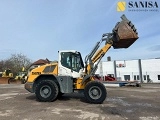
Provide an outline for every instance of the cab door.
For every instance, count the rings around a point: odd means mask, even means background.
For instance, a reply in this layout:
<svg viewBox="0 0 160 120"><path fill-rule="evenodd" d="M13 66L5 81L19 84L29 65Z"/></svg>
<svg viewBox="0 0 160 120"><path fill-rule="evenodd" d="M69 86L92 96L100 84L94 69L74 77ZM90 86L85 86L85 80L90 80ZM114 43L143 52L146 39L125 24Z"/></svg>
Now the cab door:
<svg viewBox="0 0 160 120"><path fill-rule="evenodd" d="M73 78L77 78L81 76L84 68L82 59L81 58L80 54L76 53L78 54L74 53L73 53L71 57L73 59L71 61L72 65L71 63L72 71L72 76Z"/></svg>
<svg viewBox="0 0 160 120"><path fill-rule="evenodd" d="M72 76L71 63L71 52L62 52L60 53L59 54L59 58L58 71L58 75L61 76Z"/></svg>

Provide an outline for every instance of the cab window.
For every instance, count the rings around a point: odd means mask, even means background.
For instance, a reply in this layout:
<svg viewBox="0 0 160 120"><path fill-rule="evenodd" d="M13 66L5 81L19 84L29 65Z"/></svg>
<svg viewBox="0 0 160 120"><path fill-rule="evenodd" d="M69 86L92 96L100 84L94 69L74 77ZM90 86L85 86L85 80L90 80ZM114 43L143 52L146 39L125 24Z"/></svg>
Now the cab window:
<svg viewBox="0 0 160 120"><path fill-rule="evenodd" d="M79 70L83 68L82 64L83 60L82 62L79 54L72 54L72 70L78 72L79 72Z"/></svg>
<svg viewBox="0 0 160 120"><path fill-rule="evenodd" d="M84 68L83 62L81 57L80 53L76 54L78 53L65 52L62 52L61 55L61 62L62 66L66 67L76 72L79 72L80 69Z"/></svg>
<svg viewBox="0 0 160 120"><path fill-rule="evenodd" d="M70 69L71 69L71 56L70 58L71 54L72 53L66 52L62 52L61 55L61 62L62 66L66 67Z"/></svg>

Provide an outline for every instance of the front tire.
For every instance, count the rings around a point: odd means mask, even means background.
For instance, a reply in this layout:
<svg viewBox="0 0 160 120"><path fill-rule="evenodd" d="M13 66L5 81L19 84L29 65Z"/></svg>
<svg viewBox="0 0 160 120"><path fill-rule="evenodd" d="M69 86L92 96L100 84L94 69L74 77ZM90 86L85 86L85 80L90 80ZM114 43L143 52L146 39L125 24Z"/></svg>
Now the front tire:
<svg viewBox="0 0 160 120"><path fill-rule="evenodd" d="M52 80L43 80L36 85L35 93L38 100L42 102L51 102L55 100L56 100L57 96L58 96L58 92L59 92L57 84Z"/></svg>
<svg viewBox="0 0 160 120"><path fill-rule="evenodd" d="M84 94L86 99L87 99L88 102L96 104L99 104L104 103L102 102L106 99L107 93L105 86L101 83L97 81L90 81L86 86L84 90Z"/></svg>
<svg viewBox="0 0 160 120"><path fill-rule="evenodd" d="M57 97L60 98L65 94L61 92L59 92Z"/></svg>

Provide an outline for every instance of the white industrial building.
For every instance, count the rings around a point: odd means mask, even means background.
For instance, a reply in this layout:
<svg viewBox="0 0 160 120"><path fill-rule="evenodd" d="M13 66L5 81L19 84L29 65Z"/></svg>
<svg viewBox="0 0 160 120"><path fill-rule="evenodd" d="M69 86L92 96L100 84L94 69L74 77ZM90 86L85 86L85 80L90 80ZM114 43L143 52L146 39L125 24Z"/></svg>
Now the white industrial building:
<svg viewBox="0 0 160 120"><path fill-rule="evenodd" d="M104 61L100 62L100 63L97 70L96 74L99 74L101 76L107 76L108 74L112 74L118 79L116 80L121 80L123 81L128 80L126 81L139 80L140 82L149 83L160 83L160 59L148 59L142 60L138 59L140 60L133 60L115 61Z"/></svg>

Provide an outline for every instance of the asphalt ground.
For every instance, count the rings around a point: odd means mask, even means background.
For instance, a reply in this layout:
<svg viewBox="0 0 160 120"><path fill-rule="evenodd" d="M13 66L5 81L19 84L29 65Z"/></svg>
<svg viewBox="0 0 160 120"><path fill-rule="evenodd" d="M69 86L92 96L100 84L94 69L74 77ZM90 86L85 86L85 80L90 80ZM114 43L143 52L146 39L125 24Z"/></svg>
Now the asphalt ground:
<svg viewBox="0 0 160 120"><path fill-rule="evenodd" d="M160 120L160 84L143 84L141 88L133 87L107 87L108 96L103 104L93 104L87 103L83 95L78 93L68 94L63 95L62 97L53 102L37 102L35 95L26 91L23 84L18 85L11 84L8 85L0 85L0 120Z"/></svg>

